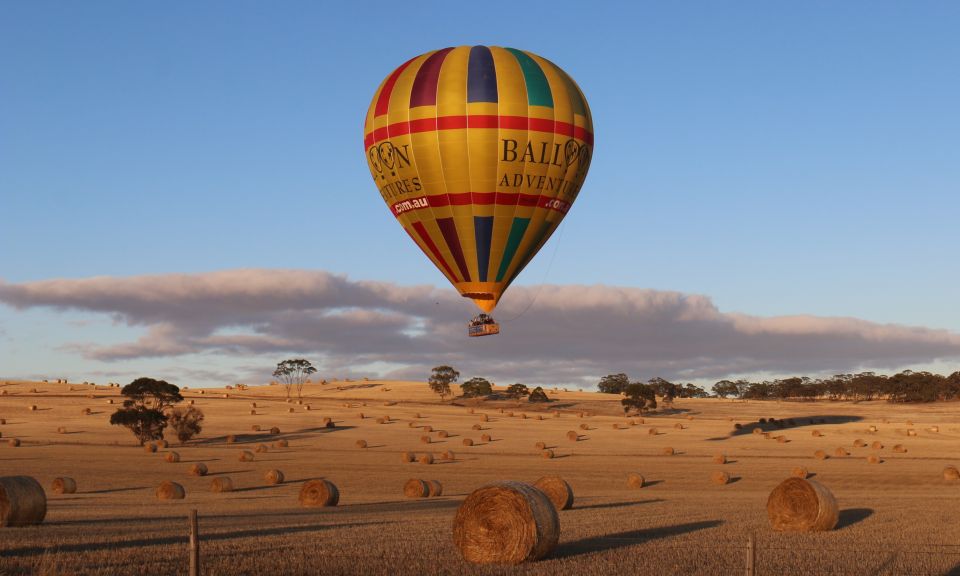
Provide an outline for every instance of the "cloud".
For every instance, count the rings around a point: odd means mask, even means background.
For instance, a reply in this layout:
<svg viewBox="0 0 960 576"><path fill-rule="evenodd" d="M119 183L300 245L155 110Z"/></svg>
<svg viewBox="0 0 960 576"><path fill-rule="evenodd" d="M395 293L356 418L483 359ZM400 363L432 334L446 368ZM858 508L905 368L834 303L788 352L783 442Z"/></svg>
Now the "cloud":
<svg viewBox="0 0 960 576"><path fill-rule="evenodd" d="M602 285L576 286L513 287L497 311L503 334L491 338L467 339L464 323L473 312L471 304L449 289L354 280L327 272L252 269L190 274L51 280L18 284L0 283L0 301L17 309L44 308L104 313L123 324L146 330L136 341L110 345L78 342L73 348L88 359L111 361L213 354L245 360L258 355L304 354L318 362L331 374L361 374L424 378L431 367L444 362L458 367L465 376L482 375L503 381L556 384L587 384L610 372L625 372L636 378L713 379L748 373L813 374L849 371L866 367L885 369L960 357L960 335L944 330L874 323L858 319L803 316L762 317L721 312L707 296Z"/></svg>

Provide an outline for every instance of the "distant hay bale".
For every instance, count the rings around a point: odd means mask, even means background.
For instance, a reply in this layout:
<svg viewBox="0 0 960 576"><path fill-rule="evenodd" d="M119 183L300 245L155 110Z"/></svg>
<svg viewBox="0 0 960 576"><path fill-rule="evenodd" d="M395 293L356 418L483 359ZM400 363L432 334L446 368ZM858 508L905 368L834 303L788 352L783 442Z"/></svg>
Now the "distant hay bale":
<svg viewBox="0 0 960 576"><path fill-rule="evenodd" d="M687 415L686 418L689 422L690 421L694 420L694 416L692 415Z"/></svg>
<svg viewBox="0 0 960 576"><path fill-rule="evenodd" d="M911 420L907 420L905 423L906 426L912 426L914 425L912 421Z"/></svg>
<svg viewBox="0 0 960 576"><path fill-rule="evenodd" d="M897 444L893 446L892 450L896 453L906 453L907 451L905 447L901 444Z"/></svg>
<svg viewBox="0 0 960 576"><path fill-rule="evenodd" d="M871 464L878 464L882 462L880 456L874 454L870 454L867 459L867 462Z"/></svg>
<svg viewBox="0 0 960 576"><path fill-rule="evenodd" d="M578 441L579 436L577 432L572 430L566 433L566 436L568 440L573 441Z"/></svg>
<svg viewBox="0 0 960 576"><path fill-rule="evenodd" d="M780 435L776 437L776 441L779 443L783 444L788 442L787 436Z"/></svg>
<svg viewBox="0 0 960 576"><path fill-rule="evenodd" d="M2 418L0 418L0 425L4 425L6 424L6 420Z"/></svg>
<svg viewBox="0 0 960 576"><path fill-rule="evenodd" d="M481 441L488 443L492 441L492 439L491 435L487 434L482 434L481 437Z"/></svg>
<svg viewBox="0 0 960 576"><path fill-rule="evenodd" d="M386 420L385 419L381 417L382 418L377 418L376 421L377 424L385 424L386 422Z"/></svg>
<svg viewBox="0 0 960 576"><path fill-rule="evenodd" d="M937 426L933 426L928 429L928 430L933 433L939 433L939 427Z"/></svg>
<svg viewBox="0 0 960 576"><path fill-rule="evenodd" d="M196 477L205 476L208 474L208 468L206 464L201 462L202 463L196 463L191 466L189 473L192 476L198 476Z"/></svg>
<svg viewBox="0 0 960 576"><path fill-rule="evenodd" d="M910 436L916 436L917 434L917 432L915 430L911 429L909 430L907 430L907 435Z"/></svg>
<svg viewBox="0 0 960 576"><path fill-rule="evenodd" d="M443 495L443 487L442 483L436 480L428 480L427 482L429 491L428 496L431 497L438 497Z"/></svg>
<svg viewBox="0 0 960 576"><path fill-rule="evenodd" d="M165 461L169 463L178 463L180 460L180 455L174 451L170 451L165 454Z"/></svg>
<svg viewBox="0 0 960 576"><path fill-rule="evenodd" d="M441 459L445 461L454 461L455 459L455 453L451 450L446 450L448 451L444 451L441 455Z"/></svg>
<svg viewBox="0 0 960 576"><path fill-rule="evenodd" d="M943 469L942 474L944 479L952 481L960 480L960 471L957 467L952 465L948 465Z"/></svg>
<svg viewBox="0 0 960 576"><path fill-rule="evenodd" d="M416 458L414 453L407 452L406 451L401 453L402 461L404 463L409 463L414 462Z"/></svg>
<svg viewBox="0 0 960 576"><path fill-rule="evenodd" d="M269 448L266 444L261 443L256 446L255 451L257 453L264 453L268 452Z"/></svg>
<svg viewBox="0 0 960 576"><path fill-rule="evenodd" d="M432 453L421 454L418 458L418 463L426 465L433 464L434 460Z"/></svg>
<svg viewBox="0 0 960 576"><path fill-rule="evenodd" d="M276 448L287 448L289 445L288 440L284 439L282 439L273 443L273 447Z"/></svg>
<svg viewBox="0 0 960 576"><path fill-rule="evenodd" d="M294 413L295 411L296 410L292 407L288 407L288 413Z"/></svg>
<svg viewBox="0 0 960 576"><path fill-rule="evenodd" d="M36 405L30 405L29 408L30 411L36 411L38 409Z"/></svg>
<svg viewBox="0 0 960 576"><path fill-rule="evenodd" d="M661 450L663 455L671 456L675 454L674 448L670 447L665 447Z"/></svg>
<svg viewBox="0 0 960 576"><path fill-rule="evenodd" d="M430 496L430 488L426 481L419 479L409 479L404 483L403 492L404 496L408 498L424 498Z"/></svg>
<svg viewBox="0 0 960 576"><path fill-rule="evenodd" d="M856 439L853 444L854 447L866 447L867 445L865 441L861 439Z"/></svg>
<svg viewBox="0 0 960 576"><path fill-rule="evenodd" d="M66 427L61 426L57 428L57 433L62 434L66 434L67 432L67 431Z"/></svg>
<svg viewBox="0 0 960 576"><path fill-rule="evenodd" d="M46 495L41 485L34 478L26 476L9 476L0 478L0 527L11 527L38 524L42 523L45 517L47 509L47 502Z"/></svg>
<svg viewBox="0 0 960 576"><path fill-rule="evenodd" d="M68 477L56 477L51 484L51 490L58 494L72 494L76 493L77 487L76 481L72 478Z"/></svg>
<svg viewBox="0 0 960 576"><path fill-rule="evenodd" d="M536 449L541 450L546 449L546 445L545 443L541 441L542 442L537 442L535 445Z"/></svg>
<svg viewBox="0 0 960 576"><path fill-rule="evenodd" d="M730 476L727 472L723 471L715 471L711 473L711 483L719 485L727 485L730 481Z"/></svg>
<svg viewBox="0 0 960 576"><path fill-rule="evenodd" d="M721 453L718 453L713 456L713 463L718 464L726 464L727 460L725 454Z"/></svg>
<svg viewBox="0 0 960 576"><path fill-rule="evenodd" d="M881 441L875 441L871 444L872 449L876 450L883 449L883 445Z"/></svg>
<svg viewBox="0 0 960 576"><path fill-rule="evenodd" d="M767 504L767 512L772 528L776 531L802 532L825 531L833 529L836 525L839 517L839 512L836 500L830 490L816 481L792 477L780 483L770 494Z"/></svg>
<svg viewBox="0 0 960 576"><path fill-rule="evenodd" d="M322 422L322 426L326 428L335 428L335 424L333 420L331 418L327 417L328 418L324 418Z"/></svg>
<svg viewBox="0 0 960 576"><path fill-rule="evenodd" d="M420 437L420 441L421 443L430 444L432 440L430 436L428 435L424 435Z"/></svg>
<svg viewBox="0 0 960 576"><path fill-rule="evenodd" d="M813 437L822 437L823 435L823 433L821 431L817 430L813 430L812 429L811 434Z"/></svg>
<svg viewBox="0 0 960 576"><path fill-rule="evenodd" d="M572 488L564 479L559 476L545 476L538 479L532 486L542 491L550 500L558 511L572 508L574 501L574 494Z"/></svg>
<svg viewBox="0 0 960 576"><path fill-rule="evenodd" d="M767 419L765 418L760 418L758 422L761 424L763 424L767 423Z"/></svg>
<svg viewBox="0 0 960 576"><path fill-rule="evenodd" d="M109 405L115 404L113 399L109 399L105 402Z"/></svg>
<svg viewBox="0 0 960 576"><path fill-rule="evenodd" d="M583 412L579 412L578 414L578 418L583 418L585 417L585 413Z"/></svg>
<svg viewBox="0 0 960 576"><path fill-rule="evenodd" d="M428 425L426 425L422 427L422 429L423 431L429 433L433 431L433 430L432 426Z"/></svg>
<svg viewBox="0 0 960 576"><path fill-rule="evenodd" d="M766 432L765 431L762 435L764 439L769 439L771 438L771 434Z"/></svg>
<svg viewBox="0 0 960 576"><path fill-rule="evenodd" d="M90 415L92 412L93 411L89 408L84 408L82 411L82 415Z"/></svg>
<svg viewBox="0 0 960 576"><path fill-rule="evenodd" d="M878 431L877 426L873 425L871 425L868 430L870 431L868 432L874 433Z"/></svg>
<svg viewBox="0 0 960 576"><path fill-rule="evenodd" d="M413 428L417 427L417 422L413 421L408 422L408 428Z"/></svg>
<svg viewBox="0 0 960 576"><path fill-rule="evenodd" d="M249 415L253 416L257 415L257 411L255 409L251 409L249 412Z"/></svg>
<svg viewBox="0 0 960 576"><path fill-rule="evenodd" d="M164 481L156 488L156 496L158 500L181 500L185 498L185 491L182 485L178 483L170 481Z"/></svg>
<svg viewBox="0 0 960 576"><path fill-rule="evenodd" d="M791 475L794 477L805 479L808 477L809 473L807 468L800 466L792 468Z"/></svg>
<svg viewBox="0 0 960 576"><path fill-rule="evenodd" d="M735 423L734 425L734 429L736 430L740 430L743 427L741 423Z"/></svg>
<svg viewBox="0 0 960 576"><path fill-rule="evenodd" d="M652 436L658 435L658 431L657 428L653 427L652 427L648 429L648 435L654 435Z"/></svg>
<svg viewBox="0 0 960 576"><path fill-rule="evenodd" d="M472 427L472 430L479 431L483 429L482 425L478 424L474 424Z"/></svg>
<svg viewBox="0 0 960 576"><path fill-rule="evenodd" d="M151 442L149 442L143 445L143 447L144 451L148 453L153 453L157 452L157 445Z"/></svg>
<svg viewBox="0 0 960 576"><path fill-rule="evenodd" d="M251 402L250 405L251 408L257 408L257 403L255 402Z"/></svg>
<svg viewBox="0 0 960 576"><path fill-rule="evenodd" d="M355 444L357 448L359 448L364 449L368 447L368 445L366 441L362 439L358 440L357 440Z"/></svg>
<svg viewBox="0 0 960 576"><path fill-rule="evenodd" d="M834 456L839 457L849 456L849 453L845 448L841 447L837 447L834 452Z"/></svg>
<svg viewBox="0 0 960 576"><path fill-rule="evenodd" d="M683 424L681 423L675 423L674 428L678 430L683 430L684 428Z"/></svg>
<svg viewBox="0 0 960 576"><path fill-rule="evenodd" d="M487 422L489 421L489 417L485 414L481 414L480 417L480 421L483 422Z"/></svg>
<svg viewBox="0 0 960 576"><path fill-rule="evenodd" d="M333 483L323 479L314 479L304 483L299 494L299 501L302 507L327 507L336 506L339 501L339 490Z"/></svg>
<svg viewBox="0 0 960 576"><path fill-rule="evenodd" d="M553 450L545 449L541 451L541 456L546 459L550 459L554 458L554 454Z"/></svg>
<svg viewBox="0 0 960 576"><path fill-rule="evenodd" d="M218 476L211 481L210 488L211 491L216 493L229 492L233 491L234 487L231 478L226 476Z"/></svg>
<svg viewBox="0 0 960 576"><path fill-rule="evenodd" d="M360 412L359 414L358 412L358 418L361 420L365 419L365 417L364 413Z"/></svg>
<svg viewBox="0 0 960 576"><path fill-rule="evenodd" d="M248 450L244 450L240 452L238 459L241 462L250 462L254 461L254 453Z"/></svg>
<svg viewBox="0 0 960 576"><path fill-rule="evenodd" d="M762 433L762 429L758 428L753 428L752 433L753 434L758 435Z"/></svg>
<svg viewBox="0 0 960 576"><path fill-rule="evenodd" d="M272 427L269 431L270 434L273 435L279 435L280 433L280 429L277 427Z"/></svg>
<svg viewBox="0 0 960 576"><path fill-rule="evenodd" d="M462 445L465 446L473 446L473 440L469 438L464 438L462 441Z"/></svg>
<svg viewBox="0 0 960 576"><path fill-rule="evenodd" d="M256 424L251 426L251 430L254 431L260 431L261 429L260 425L256 425Z"/></svg>
<svg viewBox="0 0 960 576"><path fill-rule="evenodd" d="M447 431L443 430L442 430L437 433L439 438L443 439L448 438L449 435Z"/></svg>
<svg viewBox="0 0 960 576"><path fill-rule="evenodd" d="M550 554L559 542L560 527L557 511L547 495L535 487L520 482L504 481L481 487L469 495L459 508L455 517L453 533L454 542L465 561L477 564L516 564L538 560Z"/></svg>
<svg viewBox="0 0 960 576"><path fill-rule="evenodd" d="M828 457L827 453L823 450L817 450L814 454L815 457L820 460L826 460Z"/></svg>
<svg viewBox="0 0 960 576"><path fill-rule="evenodd" d="M589 425L585 423L581 423L579 426L579 429L584 431L589 430Z"/></svg>
<svg viewBox="0 0 960 576"><path fill-rule="evenodd" d="M284 475L282 471L275 469L269 469L264 475L264 479L267 484L273 485L282 484L284 481Z"/></svg>
<svg viewBox="0 0 960 576"><path fill-rule="evenodd" d="M631 488L641 488L644 486L645 480L643 476L637 473L629 473L627 477L627 486Z"/></svg>
<svg viewBox="0 0 960 576"><path fill-rule="evenodd" d="M235 435L231 434L226 436L225 441L227 443L233 443L237 440L236 439Z"/></svg>
<svg viewBox="0 0 960 576"><path fill-rule="evenodd" d="M507 413L508 418L509 417L513 417L514 415L515 414L511 411Z"/></svg>

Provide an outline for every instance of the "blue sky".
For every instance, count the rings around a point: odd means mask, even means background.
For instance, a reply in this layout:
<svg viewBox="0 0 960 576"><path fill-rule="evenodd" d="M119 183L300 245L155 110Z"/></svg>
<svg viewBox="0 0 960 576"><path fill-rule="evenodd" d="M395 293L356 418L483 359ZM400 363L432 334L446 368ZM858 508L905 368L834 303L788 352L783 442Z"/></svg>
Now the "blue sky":
<svg viewBox="0 0 960 576"><path fill-rule="evenodd" d="M120 278L243 269L324 271L363 281L446 287L442 278L394 221L369 178L362 149L362 119L376 86L394 67L416 54L451 45L486 44L524 48L555 61L577 80L592 106L596 138L593 163L583 191L560 232L516 282L518 286L602 285L707 296L718 311L764 318L799 315L848 318L940 330L951 341L960 330L959 282L960 144L959 5L949 2L754 2L479 4L458 11L451 3L183 2L39 2L0 3L0 279L14 287L51 279ZM83 350L136 340L159 321L84 303L70 306L47 297L0 308L0 375L96 374L216 368L216 375L180 374L203 383L260 376L256 365L283 354L277 346L259 356L221 349L106 360ZM900 363L955 370L957 356L938 349ZM654 369L689 378L714 378L725 369L686 374L679 365L636 365L636 377L650 378ZM446 352L477 371L490 359L464 341ZM300 342L293 350L336 364L333 350ZM823 370L874 366L875 356L852 356ZM536 291L509 291L503 306L523 308ZM786 372L799 365L762 363L763 373ZM531 380L532 364L501 377ZM731 374L760 369L748 363L727 368ZM223 320L216 330L252 331ZM462 317L474 312L464 300Z"/></svg>

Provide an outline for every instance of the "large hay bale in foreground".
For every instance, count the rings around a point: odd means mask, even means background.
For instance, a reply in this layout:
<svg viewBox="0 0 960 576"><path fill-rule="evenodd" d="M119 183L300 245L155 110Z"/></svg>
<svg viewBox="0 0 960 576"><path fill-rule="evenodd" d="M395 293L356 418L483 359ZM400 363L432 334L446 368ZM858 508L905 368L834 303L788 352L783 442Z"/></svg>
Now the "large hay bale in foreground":
<svg viewBox="0 0 960 576"><path fill-rule="evenodd" d="M185 498L185 491L182 485L171 481L164 481L156 488L156 497L160 500L180 500Z"/></svg>
<svg viewBox="0 0 960 576"><path fill-rule="evenodd" d="M171 463L178 463L180 460L180 456L176 451L171 451L166 453L165 458L166 462Z"/></svg>
<svg viewBox="0 0 960 576"><path fill-rule="evenodd" d="M816 481L792 477L780 483L770 494L767 504L767 512L772 528L776 531L806 532L831 530L837 525L839 512L836 500L830 490Z"/></svg>
<svg viewBox="0 0 960 576"><path fill-rule="evenodd" d="M403 492L404 496L408 498L423 498L429 496L430 492L430 488L426 481L419 479L409 479L404 483Z"/></svg>
<svg viewBox="0 0 960 576"><path fill-rule="evenodd" d="M944 468L942 473L945 480L960 480L960 471L954 465L949 465Z"/></svg>
<svg viewBox="0 0 960 576"><path fill-rule="evenodd" d="M559 476L545 476L538 479L533 485L547 495L557 510L566 510L572 508L574 500L574 494L569 484Z"/></svg>
<svg viewBox="0 0 960 576"><path fill-rule="evenodd" d="M466 562L481 564L518 564L543 558L553 551L559 541L560 527L557 512L547 495L535 487L520 482L504 481L484 486L472 492L460 506L454 519L453 534L454 542Z"/></svg>
<svg viewBox="0 0 960 576"><path fill-rule="evenodd" d="M645 480L643 476L637 473L629 473L627 477L627 486L631 488L641 488L644 486Z"/></svg>
<svg viewBox="0 0 960 576"><path fill-rule="evenodd" d="M72 478L68 477L56 477L51 484L51 490L58 494L72 494L76 493L77 487L76 481Z"/></svg>
<svg viewBox="0 0 960 576"><path fill-rule="evenodd" d="M226 476L220 476L215 478L211 481L210 490L217 493L230 492L234 489L233 483L231 478Z"/></svg>
<svg viewBox="0 0 960 576"><path fill-rule="evenodd" d="M730 481L730 476L727 472L723 471L714 471L711 475L711 482L718 485L727 485Z"/></svg>
<svg viewBox="0 0 960 576"><path fill-rule="evenodd" d="M337 506L339 499L339 490L333 483L323 479L314 479L304 483L299 494L299 501L302 506L307 507L326 507Z"/></svg>
<svg viewBox="0 0 960 576"><path fill-rule="evenodd" d="M272 469L265 472L264 478L267 483L272 485L281 484L284 482L285 477L282 471L276 469Z"/></svg>
<svg viewBox="0 0 960 576"><path fill-rule="evenodd" d="M427 483L429 491L428 497L438 497L443 495L443 488L442 483L436 480L428 480Z"/></svg>
<svg viewBox="0 0 960 576"><path fill-rule="evenodd" d="M191 467L189 472L191 476L206 476L208 472L208 469L205 463L194 463Z"/></svg>
<svg viewBox="0 0 960 576"><path fill-rule="evenodd" d="M0 477L0 527L8 527L29 525L42 523L45 517L47 509L47 502L46 495L41 485L34 478L26 476Z"/></svg>

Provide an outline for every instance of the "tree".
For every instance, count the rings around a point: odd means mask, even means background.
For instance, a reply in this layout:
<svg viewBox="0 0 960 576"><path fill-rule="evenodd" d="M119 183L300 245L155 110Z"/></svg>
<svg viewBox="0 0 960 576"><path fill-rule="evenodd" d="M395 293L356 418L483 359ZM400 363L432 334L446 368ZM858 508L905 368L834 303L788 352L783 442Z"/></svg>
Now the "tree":
<svg viewBox="0 0 960 576"><path fill-rule="evenodd" d="M302 399L302 389L304 384L309 378L309 376L317 372L316 368L308 360L302 359L289 359L278 363L273 375L281 381L285 387L287 398L290 399L292 386L296 386L298 399Z"/></svg>
<svg viewBox="0 0 960 576"><path fill-rule="evenodd" d="M639 383L630 383L624 391L626 397L620 401L626 414L632 410L642 414L647 411L657 407L655 388L647 384Z"/></svg>
<svg viewBox="0 0 960 576"><path fill-rule="evenodd" d="M520 383L516 383L509 386L506 391L507 396L511 398L518 399L523 396L531 395L530 389L525 385ZM541 391L543 389L538 387Z"/></svg>
<svg viewBox="0 0 960 576"><path fill-rule="evenodd" d="M445 365L441 365L433 368L430 376L428 380L428 384L433 392L441 396L442 401L447 395L451 395L451 389L450 385L458 380L460 373L452 367Z"/></svg>
<svg viewBox="0 0 960 576"><path fill-rule="evenodd" d="M473 397L486 396L492 394L492 386L490 382L483 378L479 377L475 377L460 385L463 397L468 398Z"/></svg>
<svg viewBox="0 0 960 576"><path fill-rule="evenodd" d="M110 424L123 426L129 429L139 441L141 445L152 440L158 440L163 438L163 431L167 424L166 416L158 410L137 406L118 409L110 418Z"/></svg>
<svg viewBox="0 0 960 576"><path fill-rule="evenodd" d="M738 388L736 384L729 380L722 380L713 385L712 390L719 398L726 398L730 396L734 396L738 394Z"/></svg>
<svg viewBox="0 0 960 576"><path fill-rule="evenodd" d="M178 387L165 381L148 378L139 378L121 389L121 394L126 397L122 407L112 414L110 420L111 425L119 425L128 428L142 444L148 441L162 439L164 430L167 425L167 415L163 412L174 404L183 400Z"/></svg>
<svg viewBox="0 0 960 576"><path fill-rule="evenodd" d="M178 441L182 444L188 441L201 432L201 424L204 418L204 414L197 408L190 406L185 409L179 408L174 408L168 416L168 425L173 429L177 436Z"/></svg>
<svg viewBox="0 0 960 576"><path fill-rule="evenodd" d="M598 388L601 393L607 393L618 394L622 393L629 384L629 380L626 374L621 373L617 374L613 374L602 377L598 385Z"/></svg>
<svg viewBox="0 0 960 576"><path fill-rule="evenodd" d="M531 402L549 402L550 400L547 395L542 388L538 386L530 393L528 401Z"/></svg>

